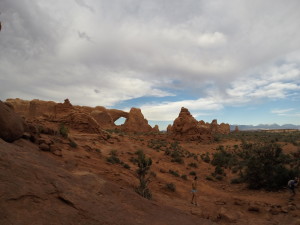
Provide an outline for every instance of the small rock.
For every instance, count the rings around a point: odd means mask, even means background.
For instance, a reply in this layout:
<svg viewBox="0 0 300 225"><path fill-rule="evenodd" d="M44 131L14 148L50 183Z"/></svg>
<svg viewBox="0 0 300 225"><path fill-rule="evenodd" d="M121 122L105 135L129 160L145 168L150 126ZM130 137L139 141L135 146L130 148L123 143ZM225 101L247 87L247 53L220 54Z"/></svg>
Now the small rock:
<svg viewBox="0 0 300 225"><path fill-rule="evenodd" d="M226 202L220 201L216 201L215 204L218 205L226 205Z"/></svg>
<svg viewBox="0 0 300 225"><path fill-rule="evenodd" d="M219 214L219 218L222 220L226 221L230 223L235 223L239 217L240 216L236 213L232 211L227 210L226 208L222 207L220 210Z"/></svg>

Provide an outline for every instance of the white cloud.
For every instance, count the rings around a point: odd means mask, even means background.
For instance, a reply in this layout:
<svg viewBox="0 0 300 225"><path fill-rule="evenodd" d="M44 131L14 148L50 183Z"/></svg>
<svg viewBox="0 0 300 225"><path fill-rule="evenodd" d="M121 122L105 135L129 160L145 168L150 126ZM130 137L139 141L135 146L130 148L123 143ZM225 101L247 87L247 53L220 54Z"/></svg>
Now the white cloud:
<svg viewBox="0 0 300 225"><path fill-rule="evenodd" d="M294 100L299 96L300 60L300 30L298 26L300 5L298 0L291 0L287 3L279 0L253 1L200 1L196 0L152 1L124 0L107 1L99 0L33 1L2 0L0 4L3 29L0 34L1 53L0 58L0 97L5 98L12 97L37 98L60 101L68 96L75 104L112 106L123 101L148 96L158 97L173 96L177 90L192 93L194 100L177 100L161 103L156 99L157 104L146 103L141 106L147 118L153 120L172 120L176 118L182 106L189 108L195 115L219 110L229 105L237 105L256 102L262 99L283 99L293 96Z"/></svg>
<svg viewBox="0 0 300 225"><path fill-rule="evenodd" d="M289 115L286 113L288 113L295 110L294 108L289 108L287 109L277 109L271 110L271 113L276 114L282 116Z"/></svg>

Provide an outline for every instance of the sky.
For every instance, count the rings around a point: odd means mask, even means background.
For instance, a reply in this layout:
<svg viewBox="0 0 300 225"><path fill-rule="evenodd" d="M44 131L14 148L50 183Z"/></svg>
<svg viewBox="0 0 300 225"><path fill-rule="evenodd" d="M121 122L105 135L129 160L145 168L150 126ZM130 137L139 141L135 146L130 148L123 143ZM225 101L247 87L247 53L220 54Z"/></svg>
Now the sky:
<svg viewBox="0 0 300 225"><path fill-rule="evenodd" d="M0 33L0 100L4 101L8 98L37 99L61 102L68 97L73 105L100 106L127 111L132 107L141 108L143 114L152 126L158 123L160 130L164 129L178 117L181 107L186 107L196 119L211 122L214 118L220 123L251 125L264 124L300 124L300 0L294 0L208 0L63 0L0 0L0 19L2 26Z"/></svg>

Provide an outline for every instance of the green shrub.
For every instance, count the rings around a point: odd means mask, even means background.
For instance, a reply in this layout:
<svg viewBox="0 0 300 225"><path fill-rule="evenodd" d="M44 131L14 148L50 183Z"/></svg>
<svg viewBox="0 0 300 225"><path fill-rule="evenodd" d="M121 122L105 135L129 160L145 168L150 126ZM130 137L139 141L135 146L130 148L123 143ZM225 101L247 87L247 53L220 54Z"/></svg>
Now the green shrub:
<svg viewBox="0 0 300 225"><path fill-rule="evenodd" d="M214 181L214 178L211 176L206 176L206 180L213 181Z"/></svg>
<svg viewBox="0 0 300 225"><path fill-rule="evenodd" d="M168 172L176 177L179 177L180 175L179 176L178 172L172 170L168 170L170 171Z"/></svg>
<svg viewBox="0 0 300 225"><path fill-rule="evenodd" d="M59 133L62 137L67 138L68 136L69 131L67 127L66 128L65 124L61 123L63 124L60 124L59 129Z"/></svg>
<svg viewBox="0 0 300 225"><path fill-rule="evenodd" d="M78 145L77 144L74 140L70 139L69 142L70 140L69 145L73 148L77 148Z"/></svg>
<svg viewBox="0 0 300 225"><path fill-rule="evenodd" d="M196 172L195 171L191 171L189 174L189 175L196 176Z"/></svg>
<svg viewBox="0 0 300 225"><path fill-rule="evenodd" d="M204 162L209 163L210 163L210 157L208 152L205 153L207 154L201 154L201 158Z"/></svg>
<svg viewBox="0 0 300 225"><path fill-rule="evenodd" d="M289 157L283 153L281 148L278 144L274 143L253 143L251 144L244 144L243 149L239 154L241 158L241 165L244 165L243 177L251 189L259 189L263 188L269 190L277 190L285 186L287 181L296 173L285 164L289 163Z"/></svg>
<svg viewBox="0 0 300 225"><path fill-rule="evenodd" d="M198 168L198 164L196 163L190 163L188 166L195 168Z"/></svg>
<svg viewBox="0 0 300 225"><path fill-rule="evenodd" d="M231 180L231 184L239 184L244 182L244 179L240 177L239 178L235 178Z"/></svg>
<svg viewBox="0 0 300 225"><path fill-rule="evenodd" d="M181 177L183 180L187 180L187 175L183 174L185 175L181 175Z"/></svg>
<svg viewBox="0 0 300 225"><path fill-rule="evenodd" d="M220 148L216 151L218 152L213 153L213 158L211 162L212 165L217 166L223 167L227 168L227 167L231 168L233 166L237 164L237 158L235 154L228 151L224 150L224 148Z"/></svg>
<svg viewBox="0 0 300 225"><path fill-rule="evenodd" d="M223 180L223 176L219 175L218 174L215 178L220 181Z"/></svg>
<svg viewBox="0 0 300 225"><path fill-rule="evenodd" d="M170 192L175 192L176 190L176 185L173 183L167 183L166 186L167 190L172 191Z"/></svg>
<svg viewBox="0 0 300 225"><path fill-rule="evenodd" d="M130 166L128 164L124 163L123 167L127 169L130 169Z"/></svg>
<svg viewBox="0 0 300 225"><path fill-rule="evenodd" d="M115 150L111 150L110 155L107 159L108 162L112 164L120 164L121 162L121 161L118 157L117 151Z"/></svg>
<svg viewBox="0 0 300 225"><path fill-rule="evenodd" d="M136 188L136 192L145 198L150 199L152 198L152 195L150 190L148 187L149 182L150 184L150 179L151 175L149 175L149 173L152 163L152 159L145 156L144 152L142 150L136 151L138 164L137 175L140 183L138 187Z"/></svg>

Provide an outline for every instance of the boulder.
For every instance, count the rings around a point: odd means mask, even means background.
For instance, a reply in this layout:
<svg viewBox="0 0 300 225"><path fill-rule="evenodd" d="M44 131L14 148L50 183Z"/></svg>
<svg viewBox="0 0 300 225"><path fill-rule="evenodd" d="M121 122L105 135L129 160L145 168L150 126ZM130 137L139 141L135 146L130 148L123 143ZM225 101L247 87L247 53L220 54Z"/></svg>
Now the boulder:
<svg viewBox="0 0 300 225"><path fill-rule="evenodd" d="M8 142L12 142L22 137L22 136L24 132L24 121L20 116L15 113L13 109L5 104L1 101L0 102L0 138Z"/></svg>

